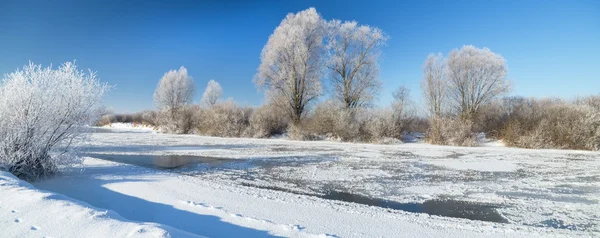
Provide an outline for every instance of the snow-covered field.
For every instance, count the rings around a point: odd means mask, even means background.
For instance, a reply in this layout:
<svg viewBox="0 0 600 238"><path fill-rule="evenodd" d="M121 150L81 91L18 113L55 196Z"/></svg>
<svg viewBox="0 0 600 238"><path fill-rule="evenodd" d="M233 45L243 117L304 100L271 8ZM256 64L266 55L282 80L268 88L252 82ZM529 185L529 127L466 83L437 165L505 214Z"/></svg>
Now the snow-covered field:
<svg viewBox="0 0 600 238"><path fill-rule="evenodd" d="M54 178L34 183L35 188L4 173L0 175L0 226L7 237L156 236L261 237L280 236L307 237L526 237L578 236L587 237L600 235L600 156L598 152L517 149L494 146L470 148L434 146L416 143L393 145L356 144L323 141L305 142L276 139L244 139L158 134L146 129L125 128L97 129L89 143L79 147L87 155L82 168L73 168ZM459 215L473 220L402 211L419 211L442 215L456 216L456 212L444 212L458 207L472 210ZM158 167L174 167L187 163L191 165L170 169L158 169ZM118 163L97 158L130 163ZM451 201L441 204L431 201ZM492 219L500 222L479 221Z"/></svg>

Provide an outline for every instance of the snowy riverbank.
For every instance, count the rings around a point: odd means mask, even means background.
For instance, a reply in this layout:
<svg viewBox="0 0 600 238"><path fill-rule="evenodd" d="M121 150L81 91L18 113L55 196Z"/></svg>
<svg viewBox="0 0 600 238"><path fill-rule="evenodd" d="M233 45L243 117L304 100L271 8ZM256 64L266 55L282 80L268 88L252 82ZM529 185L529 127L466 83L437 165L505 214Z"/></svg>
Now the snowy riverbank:
<svg viewBox="0 0 600 238"><path fill-rule="evenodd" d="M184 237L196 235L212 237L261 237L280 236L303 237L500 237L586 237L598 235L598 209L600 162L598 153L577 151L530 150L495 147L466 148L434 146L422 144L378 145L329 142L303 142L274 139L270 140L204 137L191 135L172 135L111 129L102 133L93 133L90 144L80 145L80 149L89 155L84 161L83 170L73 168L54 178L35 183L36 187L53 193L37 190L5 173L1 175L0 202L0 223L10 236L37 237L47 235L51 237L76 237L82 234L104 236L161 236ZM329 199L317 194L325 189L348 193L355 198L374 197L400 203L421 203L432 199L445 198L461 201L493 204L507 223L499 223L429 215L346 201L337 198ZM145 159L158 160L168 158L187 163L197 158L212 158L173 169L156 169L166 165L154 162L140 166L130 165ZM118 163L95 158L106 156L119 159L131 164Z"/></svg>

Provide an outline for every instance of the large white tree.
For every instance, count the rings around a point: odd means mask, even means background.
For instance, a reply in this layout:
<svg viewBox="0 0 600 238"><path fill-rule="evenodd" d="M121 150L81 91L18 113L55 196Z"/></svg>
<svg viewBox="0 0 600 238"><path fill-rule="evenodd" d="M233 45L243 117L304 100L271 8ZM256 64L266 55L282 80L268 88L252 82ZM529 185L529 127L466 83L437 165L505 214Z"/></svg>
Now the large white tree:
<svg viewBox="0 0 600 238"><path fill-rule="evenodd" d="M430 54L425 61L423 68L423 78L421 82L421 87L423 98L430 116L440 117L442 114L443 103L446 98L447 90L447 84L445 76L445 61L442 54Z"/></svg>
<svg viewBox="0 0 600 238"><path fill-rule="evenodd" d="M74 155L70 152L72 143L79 142L88 133L83 133L90 124L97 119L102 98L110 87L97 79L94 72L85 72L78 70L74 63L67 62L56 69L42 67L31 63L23 68L5 76L0 85L0 170L6 170L21 178L36 179L53 173L59 165L73 161Z"/></svg>
<svg viewBox="0 0 600 238"><path fill-rule="evenodd" d="M195 88L193 80L188 74L186 67L181 66L179 70L171 70L164 74L160 80L154 93L154 105L160 110L168 113L172 121L176 121L177 114L183 107L192 102L195 92Z"/></svg>
<svg viewBox="0 0 600 238"><path fill-rule="evenodd" d="M269 38L261 53L261 63L254 81L258 87L266 89L272 95L284 100L283 104L293 122L298 123L306 109L307 105L321 95L321 80L323 60L324 56L323 51L324 21L313 7L295 14L289 13Z"/></svg>
<svg viewBox="0 0 600 238"><path fill-rule="evenodd" d="M214 80L210 80L208 83L201 100L201 103L210 107L214 106L216 104L222 93L222 88L219 83Z"/></svg>
<svg viewBox="0 0 600 238"><path fill-rule="evenodd" d="M381 84L378 78L379 67L378 62L380 54L380 46L384 45L387 38L383 32L377 28L364 25L360 25L355 21L350 21L342 22L338 20L333 20L327 23L327 47L330 52L330 57L326 66L330 69L330 75L334 89L334 97L343 102L347 108L353 108L362 106L371 103Z"/></svg>
<svg viewBox="0 0 600 238"><path fill-rule="evenodd" d="M468 46L463 46L460 50L456 49L450 52L447 59L447 66L446 71L448 80L449 88L448 96L461 118L472 120L476 117L481 107L491 102L509 90L509 86L506 79L507 71L506 61L501 55L494 53L487 48L477 48L470 45Z"/></svg>

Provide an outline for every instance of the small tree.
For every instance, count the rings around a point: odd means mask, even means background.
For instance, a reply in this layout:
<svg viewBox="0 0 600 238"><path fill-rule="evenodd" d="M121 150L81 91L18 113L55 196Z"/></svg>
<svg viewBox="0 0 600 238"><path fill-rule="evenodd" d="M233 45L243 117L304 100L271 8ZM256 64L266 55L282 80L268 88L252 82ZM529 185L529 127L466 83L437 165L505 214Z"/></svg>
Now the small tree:
<svg viewBox="0 0 600 238"><path fill-rule="evenodd" d="M54 173L59 165L73 162L74 157L71 152L71 144L82 140L86 134L82 132L97 119L101 100L110 87L98 80L95 73L79 71L74 63L68 62L56 69L46 68L31 63L23 68L5 76L0 85L0 170L6 170L21 178L30 179L37 179Z"/></svg>
<svg viewBox="0 0 600 238"><path fill-rule="evenodd" d="M156 106L161 112L162 115L160 117L162 122L159 124L167 125L168 129L176 131L180 130L181 125L178 125L178 121L188 121L177 117L189 115L188 113L183 113L185 110L187 105L191 103L195 92L194 83L192 79L188 74L186 68L182 66L179 70L171 70L164 74L164 75L160 80L154 94L154 102Z"/></svg>
<svg viewBox="0 0 600 238"><path fill-rule="evenodd" d="M381 83L378 79L378 61L380 54L379 47L384 44L387 39L385 35L380 29L362 25L358 25L357 21L347 22L342 22L338 20L332 20L327 24L328 40L328 49L330 50L331 56L327 65L331 73L331 78L334 89L334 96L339 100L343 102L347 108L353 108L362 106L371 103L380 87Z"/></svg>
<svg viewBox="0 0 600 238"><path fill-rule="evenodd" d="M203 95L201 102L203 104L210 107L214 106L216 104L222 93L222 88L219 83L213 80L210 80L207 85L207 87L204 92Z"/></svg>
<svg viewBox="0 0 600 238"><path fill-rule="evenodd" d="M323 57L323 49L324 21L313 7L295 14L289 13L270 37L261 54L261 62L254 80L257 87L266 89L272 95L283 100L281 104L290 116L292 122L299 123L308 104L321 95L321 80Z"/></svg>
<svg viewBox="0 0 600 238"><path fill-rule="evenodd" d="M507 68L505 59L500 55L494 53L487 48L480 49L473 46L463 46L460 50L454 49L449 55L447 61L447 70L446 70L449 86L449 98L454 105L461 118L467 120L474 120L482 106L488 104L509 90L509 86L506 80Z"/></svg>
<svg viewBox="0 0 600 238"><path fill-rule="evenodd" d="M424 99L429 115L435 117L440 117L442 114L443 103L446 98L447 90L447 84L445 76L445 63L442 54L433 55L435 54L430 54L427 58L423 66L423 78L421 82L421 88Z"/></svg>
<svg viewBox="0 0 600 238"><path fill-rule="evenodd" d="M410 90L404 86L401 86L393 92L393 98L394 100L391 105L393 129L392 136L401 140L402 134L408 127L411 123L413 116L413 110L411 107Z"/></svg>
<svg viewBox="0 0 600 238"><path fill-rule="evenodd" d="M194 83L191 77L189 76L185 67L181 66L179 70L171 70L164 74L158 84L154 94L154 102L156 107L161 110L167 110L173 118L175 117L177 110L181 109L185 105L191 103L195 92Z"/></svg>

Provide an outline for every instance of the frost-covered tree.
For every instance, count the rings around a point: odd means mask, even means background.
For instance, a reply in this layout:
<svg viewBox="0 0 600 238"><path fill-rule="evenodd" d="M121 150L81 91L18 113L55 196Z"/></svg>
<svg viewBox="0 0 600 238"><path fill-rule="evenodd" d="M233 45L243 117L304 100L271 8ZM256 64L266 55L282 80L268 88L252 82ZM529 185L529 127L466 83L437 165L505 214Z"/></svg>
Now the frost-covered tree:
<svg viewBox="0 0 600 238"><path fill-rule="evenodd" d="M445 64L442 54L430 54L425 61L423 68L423 78L421 82L421 88L425 104L426 104L428 112L431 116L440 117L442 114L442 110L443 102L446 98L447 88L447 84L445 76Z"/></svg>
<svg viewBox="0 0 600 238"><path fill-rule="evenodd" d="M478 48L470 46L464 46L459 50L455 49L448 55L446 72L448 80L449 88L448 96L450 101L454 104L455 108L462 119L466 119L473 120L482 106L488 104L509 90L509 86L506 79L507 69L506 61L501 55L494 53L487 48Z"/></svg>
<svg viewBox="0 0 600 238"><path fill-rule="evenodd" d="M411 109L410 108L411 103L410 94L410 89L404 86L399 86L392 94L393 98L392 107L394 111L398 118L405 118L408 114Z"/></svg>
<svg viewBox="0 0 600 238"><path fill-rule="evenodd" d="M294 124L299 122L307 106L321 94L321 80L323 60L324 56L323 51L324 21L313 7L295 14L289 13L269 38L261 53L261 63L254 81L259 88L263 88L273 95L284 100L283 104Z"/></svg>
<svg viewBox="0 0 600 238"><path fill-rule="evenodd" d="M79 71L74 63L67 62L56 69L42 67L31 63L16 71L5 76L0 84L0 170L6 170L21 178L36 179L52 174L61 165L69 162L73 162L75 158L71 152L71 145L83 139L85 128L97 119L101 99L110 88L98 80L95 73Z"/></svg>
<svg viewBox="0 0 600 238"><path fill-rule="evenodd" d="M385 35L380 29L363 25L358 25L357 21L350 21L342 22L338 20L333 20L327 23L327 47L330 51L330 56L327 66L330 70L332 83L334 88L334 97L343 102L347 108L355 108L371 103L381 84L377 77L379 69L378 65L378 61L380 54L379 48L384 44L387 39Z"/></svg>
<svg viewBox="0 0 600 238"><path fill-rule="evenodd" d="M412 122L414 118L414 110L410 96L410 89L404 86L400 86L394 91L392 95L394 99L391 104L393 124L396 138L401 138L402 134Z"/></svg>
<svg viewBox="0 0 600 238"><path fill-rule="evenodd" d="M207 87L204 92L201 101L201 103L207 106L211 107L215 105L220 97L222 93L222 88L219 83L214 80L210 80L207 85Z"/></svg>
<svg viewBox="0 0 600 238"><path fill-rule="evenodd" d="M188 104L192 102L195 91L193 79L189 76L186 67L181 66L179 70L171 70L164 74L160 80L154 93L154 103L157 108L162 111L168 113L171 121L175 121L177 118L177 113L181 110Z"/></svg>

